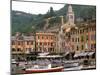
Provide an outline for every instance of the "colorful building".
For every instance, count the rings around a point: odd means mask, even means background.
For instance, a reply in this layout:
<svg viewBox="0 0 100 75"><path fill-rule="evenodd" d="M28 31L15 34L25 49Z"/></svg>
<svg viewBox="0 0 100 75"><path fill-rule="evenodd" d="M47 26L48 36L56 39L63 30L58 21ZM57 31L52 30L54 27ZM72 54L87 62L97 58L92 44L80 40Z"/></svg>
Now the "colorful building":
<svg viewBox="0 0 100 75"><path fill-rule="evenodd" d="M64 24L64 20L63 16L59 16L61 17L61 23L60 27L54 28L54 32L53 29L50 29L46 30L49 24L48 24L50 19L52 18L50 18L45 21L47 21L46 25L47 24L45 28L44 29L45 31L36 32L36 35L34 36L26 36L19 33L16 34L16 36L12 36L11 38L12 44L11 46L13 55L14 54L26 54L32 52L41 52L58 53L72 53L73 56L74 54L75 53L80 52L78 53L89 51L94 51L95 53L96 47L96 22L92 20L87 22L81 23L76 23L74 22L75 18L74 11L73 12L72 7L73 6L69 5L68 10L68 12L66 16L67 20L66 24L65 22Z"/></svg>
<svg viewBox="0 0 100 75"><path fill-rule="evenodd" d="M53 53L51 52L55 53L56 52L57 53L56 49L57 50L56 48L57 44L56 46L56 41L57 39L55 34L54 33L46 32L37 32L36 34L36 50L35 48L35 39L34 38L35 36L28 36L22 35L19 33L16 34L16 36L12 36L11 40L12 42L11 49L12 47L12 53L15 54L20 54L32 52L35 52L35 49L37 53L38 52L48 52Z"/></svg>
<svg viewBox="0 0 100 75"><path fill-rule="evenodd" d="M11 46L13 55L15 52L15 54L18 53L26 53L32 51L34 48L34 37L32 36L25 36L19 33L17 33L16 36L12 36L11 39L12 44L11 42L12 45Z"/></svg>
<svg viewBox="0 0 100 75"><path fill-rule="evenodd" d="M70 32L70 36L71 46L72 50L79 51L86 51L90 50L88 51L92 50L96 50L96 24L95 23L91 23L87 24L84 23L84 24L81 25L81 23L78 27L77 25L77 29L73 28L72 28Z"/></svg>
<svg viewBox="0 0 100 75"><path fill-rule="evenodd" d="M36 34L36 50L39 52L48 52L53 53L51 52L55 53L56 51L56 38L57 40L55 33L45 32L39 32L37 33Z"/></svg>
<svg viewBox="0 0 100 75"><path fill-rule="evenodd" d="M68 8L68 12L66 12L67 14L66 13L66 18L67 20L65 24L63 21L63 16L62 18L61 22L62 20L62 24L60 28L59 32L58 36L59 35L58 39L60 39L58 41L59 51L65 53L71 51L71 50L70 46L69 48L70 44L68 41L69 41L69 37L68 39L69 35L67 36L66 37L66 33L70 32L70 29L73 27L75 27L75 22L74 24L75 18L74 12L71 5L69 5Z"/></svg>

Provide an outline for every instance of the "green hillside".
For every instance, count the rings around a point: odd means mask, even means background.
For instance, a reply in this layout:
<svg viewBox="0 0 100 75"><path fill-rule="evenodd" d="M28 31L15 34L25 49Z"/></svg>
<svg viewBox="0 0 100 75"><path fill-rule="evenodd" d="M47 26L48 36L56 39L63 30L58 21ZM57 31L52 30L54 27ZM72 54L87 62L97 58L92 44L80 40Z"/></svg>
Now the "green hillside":
<svg viewBox="0 0 100 75"><path fill-rule="evenodd" d="M47 9L50 11L45 14L37 14L39 15L31 14L19 11L12 11L12 19L11 17L12 21L12 26L11 24L12 30L12 34L16 34L14 33L19 32L27 33L32 32L32 26L34 26L38 32L38 30L43 30L44 27L46 22L45 19L50 17L54 17L56 18L52 18L49 23L51 25L47 26L49 27L47 28L52 27L61 23L60 17L58 16L64 16L65 23L66 21L66 17L68 5L65 5L64 7L57 11L53 10L52 6L50 9ZM84 22L86 19L91 19L96 17L96 7L94 6L90 6L76 5L72 5L75 15L75 17L76 21L74 22L77 22L77 18L82 18Z"/></svg>

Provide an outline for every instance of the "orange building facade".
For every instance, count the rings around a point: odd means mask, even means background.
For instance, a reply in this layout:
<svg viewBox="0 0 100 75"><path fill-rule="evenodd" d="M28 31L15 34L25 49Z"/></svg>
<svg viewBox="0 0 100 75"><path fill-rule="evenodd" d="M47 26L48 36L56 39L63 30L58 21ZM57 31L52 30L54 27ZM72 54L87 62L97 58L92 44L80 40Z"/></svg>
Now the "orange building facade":
<svg viewBox="0 0 100 75"><path fill-rule="evenodd" d="M16 34L16 36L12 36L11 38L11 42L12 46L11 44L12 53L15 54L21 54L25 53L23 54L27 53L26 54L31 52L35 52L35 49L37 53L38 52L48 52L53 53L51 52L55 53L56 52L57 53L56 49L57 50L56 48L57 44L56 40L57 42L57 39L55 33L45 32L37 32L36 35L36 39L34 38L35 36L26 36L22 35L19 33ZM35 39L36 40L36 50L35 48Z"/></svg>
<svg viewBox="0 0 100 75"><path fill-rule="evenodd" d="M57 39L55 35L55 33L45 32L39 32L37 33L36 34L36 50L39 52L48 52L53 53L51 52L56 52L56 39Z"/></svg>

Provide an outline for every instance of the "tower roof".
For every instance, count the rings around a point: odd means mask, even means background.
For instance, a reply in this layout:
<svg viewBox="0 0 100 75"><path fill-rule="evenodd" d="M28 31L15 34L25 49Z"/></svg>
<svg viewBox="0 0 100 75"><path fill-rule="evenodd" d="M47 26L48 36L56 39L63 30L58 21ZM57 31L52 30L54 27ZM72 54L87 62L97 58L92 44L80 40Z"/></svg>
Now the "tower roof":
<svg viewBox="0 0 100 75"><path fill-rule="evenodd" d="M72 7L70 4L68 7L68 13L73 12Z"/></svg>

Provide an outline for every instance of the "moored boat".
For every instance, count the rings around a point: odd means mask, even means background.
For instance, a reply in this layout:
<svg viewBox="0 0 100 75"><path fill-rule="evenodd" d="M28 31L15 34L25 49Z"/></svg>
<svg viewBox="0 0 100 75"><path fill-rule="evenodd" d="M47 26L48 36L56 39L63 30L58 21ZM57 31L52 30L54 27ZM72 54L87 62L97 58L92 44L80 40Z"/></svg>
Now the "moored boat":
<svg viewBox="0 0 100 75"><path fill-rule="evenodd" d="M76 67L80 66L80 63L77 61L64 61L64 68L67 68Z"/></svg>
<svg viewBox="0 0 100 75"><path fill-rule="evenodd" d="M58 65L57 63L57 65L53 65L53 63L52 63L47 59L43 60L37 60L36 63L33 64L29 67L25 68L25 70L24 70L26 74L37 73L51 72L59 72L63 71L64 67L62 65Z"/></svg>
<svg viewBox="0 0 100 75"><path fill-rule="evenodd" d="M63 71L64 67L63 69L63 66L58 66L60 67L49 68L45 67L47 68L34 68L34 67L26 69L25 72L27 74L34 73L38 73L51 72L59 72Z"/></svg>

